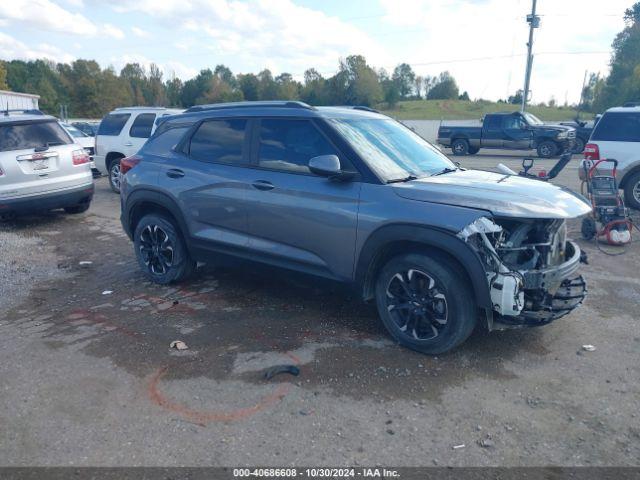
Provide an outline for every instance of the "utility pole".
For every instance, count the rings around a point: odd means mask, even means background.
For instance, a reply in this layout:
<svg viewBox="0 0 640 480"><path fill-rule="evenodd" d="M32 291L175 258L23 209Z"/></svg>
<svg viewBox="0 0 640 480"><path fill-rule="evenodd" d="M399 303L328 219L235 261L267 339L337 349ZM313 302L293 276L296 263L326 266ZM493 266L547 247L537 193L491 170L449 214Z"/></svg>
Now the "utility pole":
<svg viewBox="0 0 640 480"><path fill-rule="evenodd" d="M526 67L524 91L523 91L521 111L524 112L526 107L530 90L530 78L532 69L533 59L532 48L533 50L533 43L534 29L539 27L540 23L540 17L536 15L536 8L537 0L532 0L532 11L530 15L527 15L526 20L530 27L529 34L529 40L527 44L528 50Z"/></svg>

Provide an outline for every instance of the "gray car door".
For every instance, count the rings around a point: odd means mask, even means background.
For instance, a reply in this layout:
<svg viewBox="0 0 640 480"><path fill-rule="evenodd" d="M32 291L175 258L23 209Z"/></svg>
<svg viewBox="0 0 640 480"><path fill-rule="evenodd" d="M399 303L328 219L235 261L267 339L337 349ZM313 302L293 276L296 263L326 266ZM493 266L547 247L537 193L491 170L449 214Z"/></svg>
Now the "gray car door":
<svg viewBox="0 0 640 480"><path fill-rule="evenodd" d="M264 118L256 127L254 142L255 148L253 178L248 192L250 241L249 248L262 255L267 255L276 263L317 274L351 280L353 273L358 209L361 183L357 180L345 182L337 182L311 173L307 166L310 159L316 156L330 154L341 155L311 120L304 119ZM341 158L342 169L353 170L345 159Z"/></svg>
<svg viewBox="0 0 640 480"><path fill-rule="evenodd" d="M246 134L249 120L239 118L206 120L197 126L183 154L172 157L171 165L164 166L160 176L160 183L178 203L184 215L190 234L194 239L213 242L215 246L224 248L232 251L236 248L245 249L248 243L247 190L253 177L252 170L247 167L249 160L249 140Z"/></svg>

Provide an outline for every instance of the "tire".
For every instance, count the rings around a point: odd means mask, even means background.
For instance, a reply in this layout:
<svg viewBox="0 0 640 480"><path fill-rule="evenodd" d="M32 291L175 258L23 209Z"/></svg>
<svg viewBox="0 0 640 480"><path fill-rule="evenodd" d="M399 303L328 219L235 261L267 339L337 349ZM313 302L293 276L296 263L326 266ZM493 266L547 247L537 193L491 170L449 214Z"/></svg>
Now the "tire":
<svg viewBox="0 0 640 480"><path fill-rule="evenodd" d="M627 207L635 208L636 210L640 210L640 172L636 172L631 174L631 176L625 180L624 185L624 202Z"/></svg>
<svg viewBox="0 0 640 480"><path fill-rule="evenodd" d="M392 258L380 271L376 280L375 296L378 312L384 325L393 338L403 346L427 354L439 354L449 351L464 342L472 332L477 322L477 310L472 290L467 279L460 269L443 261L424 254L413 253Z"/></svg>
<svg viewBox="0 0 640 480"><path fill-rule="evenodd" d="M572 153L577 154L579 154L583 152L585 147L586 141L579 137L576 137L572 151Z"/></svg>
<svg viewBox="0 0 640 480"><path fill-rule="evenodd" d="M67 214L80 214L86 212L89 208L91 203L87 202L85 203L80 204L73 206L65 207L64 210Z"/></svg>
<svg viewBox="0 0 640 480"><path fill-rule="evenodd" d="M468 152L470 155L474 155L478 153L480 149L481 148L476 147L472 147L470 146L468 150Z"/></svg>
<svg viewBox="0 0 640 480"><path fill-rule="evenodd" d="M196 270L196 263L190 256L179 230L172 221L162 215L154 214L148 214L139 221L134 232L134 249L139 266L146 277L154 283L165 285L174 282L179 282L188 278Z"/></svg>
<svg viewBox="0 0 640 480"><path fill-rule="evenodd" d="M583 218L581 226L581 234L583 239L588 241L593 239L597 233L597 228L596 223L593 217L590 216Z"/></svg>
<svg viewBox="0 0 640 480"><path fill-rule="evenodd" d="M120 193L120 178L119 180L120 172L120 160L125 157L119 157L109 162L108 173L109 184L112 190L116 193Z"/></svg>
<svg viewBox="0 0 640 480"><path fill-rule="evenodd" d="M453 154L457 156L466 156L469 152L469 142L465 139L457 139L452 142L451 147Z"/></svg>
<svg viewBox="0 0 640 480"><path fill-rule="evenodd" d="M548 140L540 143L537 147L537 153L539 157L544 158L551 158L557 154L558 146L552 141Z"/></svg>

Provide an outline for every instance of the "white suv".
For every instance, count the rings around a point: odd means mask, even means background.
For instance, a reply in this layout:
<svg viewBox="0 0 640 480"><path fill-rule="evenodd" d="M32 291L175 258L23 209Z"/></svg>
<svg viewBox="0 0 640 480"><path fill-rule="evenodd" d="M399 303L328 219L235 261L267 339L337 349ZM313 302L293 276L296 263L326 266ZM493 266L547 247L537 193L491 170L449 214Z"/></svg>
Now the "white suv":
<svg viewBox="0 0 640 480"><path fill-rule="evenodd" d="M82 213L88 209L94 193L94 189L89 156L85 150L73 140L54 117L40 114L11 114L7 111L0 115L0 219L6 220L18 214L62 208L68 213Z"/></svg>
<svg viewBox="0 0 640 480"><path fill-rule="evenodd" d="M95 140L95 152L94 159L96 167L101 174L108 174L109 182L113 191L119 192L120 186L120 160L136 153L151 135L155 127L156 121L159 117L181 113L184 110L172 109L160 107L125 107L116 109L104 117L99 126Z"/></svg>
<svg viewBox="0 0 640 480"><path fill-rule="evenodd" d="M583 166L585 162L602 159L614 159L618 161L617 177L620 188L624 190L625 205L640 210L640 107L617 107L607 110L597 123L591 135L589 142L585 147L584 154L585 159L579 170L580 178L584 179L585 174Z"/></svg>

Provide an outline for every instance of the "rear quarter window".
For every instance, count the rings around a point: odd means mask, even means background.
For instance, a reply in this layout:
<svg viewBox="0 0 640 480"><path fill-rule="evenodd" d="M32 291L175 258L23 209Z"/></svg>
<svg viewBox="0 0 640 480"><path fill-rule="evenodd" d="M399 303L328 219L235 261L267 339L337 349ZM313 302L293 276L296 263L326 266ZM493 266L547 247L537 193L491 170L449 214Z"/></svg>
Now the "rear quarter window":
<svg viewBox="0 0 640 480"><path fill-rule="evenodd" d="M109 114L103 118L98 129L97 135L114 136L118 136L127 122L130 117L130 114L119 113L117 114Z"/></svg>
<svg viewBox="0 0 640 480"><path fill-rule="evenodd" d="M56 121L52 120L51 121L15 123L7 124L0 124L0 151L5 151L29 149L39 147L72 144L73 140Z"/></svg>
<svg viewBox="0 0 640 480"><path fill-rule="evenodd" d="M151 113L144 113L137 116L134 121L129 131L130 136L136 138L149 138L156 118L155 114Z"/></svg>
<svg viewBox="0 0 640 480"><path fill-rule="evenodd" d="M630 112L611 112L605 114L598 122L595 129L592 134L591 140L598 141L640 142L640 113Z"/></svg>
<svg viewBox="0 0 640 480"><path fill-rule="evenodd" d="M190 129L190 125L181 125L179 126L166 128L156 134L147 142L143 148L143 152L158 156L168 156L182 139L186 132Z"/></svg>

